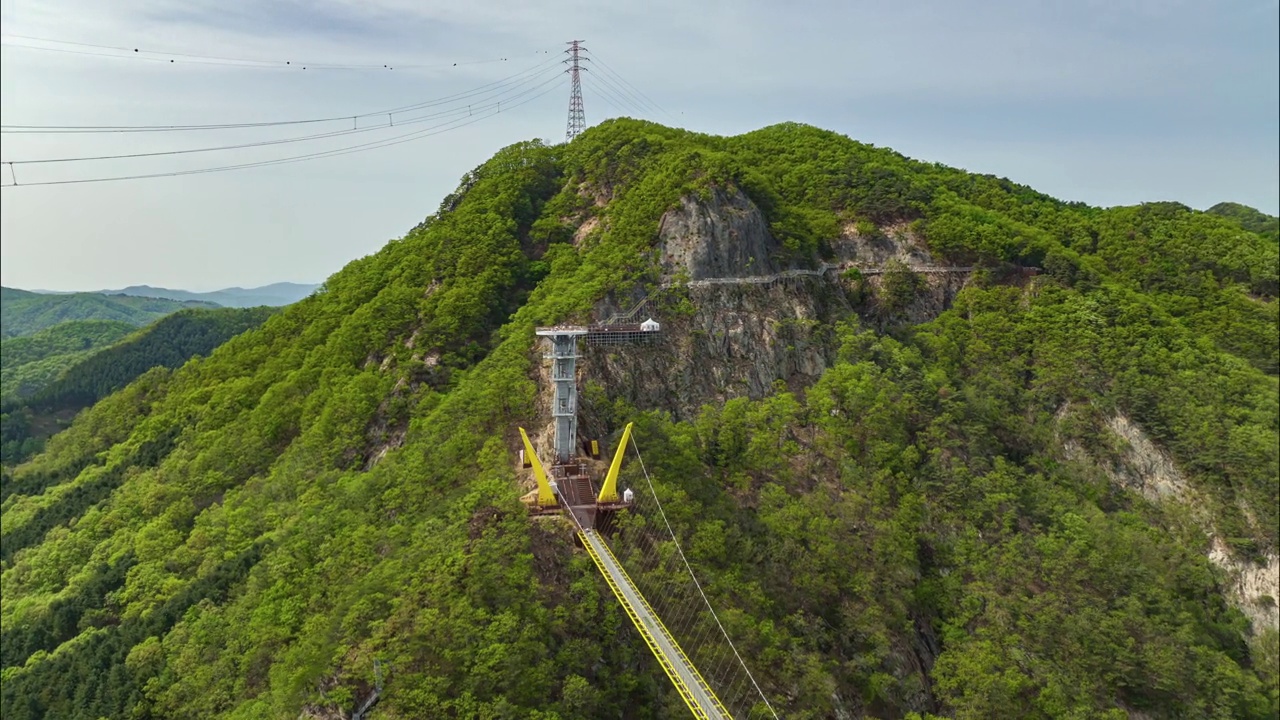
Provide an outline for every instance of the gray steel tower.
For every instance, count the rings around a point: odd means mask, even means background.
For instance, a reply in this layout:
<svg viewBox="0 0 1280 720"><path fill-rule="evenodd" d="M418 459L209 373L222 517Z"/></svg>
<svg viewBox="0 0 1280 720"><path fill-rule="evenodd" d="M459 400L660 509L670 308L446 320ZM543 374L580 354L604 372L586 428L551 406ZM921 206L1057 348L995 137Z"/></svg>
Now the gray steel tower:
<svg viewBox="0 0 1280 720"><path fill-rule="evenodd" d="M564 61L570 65L567 71L571 77L571 94L566 131L566 142L571 141L585 129L586 125L581 86L580 72L587 69L581 65L581 61L587 59L580 56L580 51L587 49L580 44L584 41L575 40L569 42L570 48L565 51L570 57Z"/></svg>
<svg viewBox="0 0 1280 720"><path fill-rule="evenodd" d="M574 455L577 435L576 410L577 401L576 380L577 338L588 333L585 327L550 327L537 329L536 334L550 339L552 345L551 354L546 356L553 361L551 375L554 386L552 414L555 420L555 432L554 445L557 463L567 463Z"/></svg>

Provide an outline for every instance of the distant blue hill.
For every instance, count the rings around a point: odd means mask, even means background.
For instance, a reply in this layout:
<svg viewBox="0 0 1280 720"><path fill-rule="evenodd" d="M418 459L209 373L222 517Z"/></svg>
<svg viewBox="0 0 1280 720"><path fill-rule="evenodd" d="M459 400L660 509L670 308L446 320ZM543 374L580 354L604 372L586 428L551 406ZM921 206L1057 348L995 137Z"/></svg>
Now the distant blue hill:
<svg viewBox="0 0 1280 720"><path fill-rule="evenodd" d="M125 295L166 299L181 301L200 301L211 302L224 307L282 306L291 304L310 295L320 285L281 282L260 287L250 288L233 287L209 292L194 292L177 289L159 288L146 285L139 285L118 289L97 291L101 294L110 295Z"/></svg>

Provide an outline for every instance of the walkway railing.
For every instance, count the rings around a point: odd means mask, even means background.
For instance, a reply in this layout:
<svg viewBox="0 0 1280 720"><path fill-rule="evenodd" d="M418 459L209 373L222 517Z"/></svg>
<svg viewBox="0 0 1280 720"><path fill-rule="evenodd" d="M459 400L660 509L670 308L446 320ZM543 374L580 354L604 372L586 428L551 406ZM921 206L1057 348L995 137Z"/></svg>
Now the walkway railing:
<svg viewBox="0 0 1280 720"><path fill-rule="evenodd" d="M735 277L706 278L698 280L670 281L660 284L657 291L645 296L628 310L616 312L602 324L608 325L632 322L642 310L650 304L656 294L664 290L679 287L705 287L721 285L768 285L783 281L805 277L824 277L830 272L856 269L864 276L882 275L889 269L885 267L863 267L851 262L833 264L823 262L815 269L793 269L770 274ZM973 273L977 267L959 267L935 265L923 265L913 266L907 265L907 269L914 273L930 275Z"/></svg>
<svg viewBox="0 0 1280 720"><path fill-rule="evenodd" d="M730 714L636 587L600 535L594 529L581 529L579 534L587 551L624 609L695 718L711 720L733 720Z"/></svg>

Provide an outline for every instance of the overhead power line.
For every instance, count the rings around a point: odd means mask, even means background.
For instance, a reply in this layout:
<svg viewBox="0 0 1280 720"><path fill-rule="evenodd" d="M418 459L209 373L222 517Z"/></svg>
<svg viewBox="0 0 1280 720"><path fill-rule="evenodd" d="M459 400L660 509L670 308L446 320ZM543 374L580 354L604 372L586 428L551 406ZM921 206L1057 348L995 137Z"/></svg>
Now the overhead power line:
<svg viewBox="0 0 1280 720"><path fill-rule="evenodd" d="M417 131L341 148L289 157L239 164L158 173L48 181L13 183L0 186L4 188L95 183L193 175L285 164L343 155L396 145L458 129L527 104L555 90L554 86L542 89L558 80L558 75L546 80L513 97L511 101L519 100L485 113L452 120Z"/></svg>
<svg viewBox="0 0 1280 720"><path fill-rule="evenodd" d="M627 114L629 111L625 109L617 102L608 95L604 93L600 93L599 96L605 103L617 111L622 114Z"/></svg>
<svg viewBox="0 0 1280 720"><path fill-rule="evenodd" d="M637 96L634 92L614 80L606 73L600 72L598 69L594 76L601 84L606 85L612 90L627 101L629 105L638 108L642 113L657 115L658 109Z"/></svg>
<svg viewBox="0 0 1280 720"><path fill-rule="evenodd" d="M428 64L403 63L391 62L380 64L368 63L364 64L338 63L289 59L285 60L221 56L159 50L151 50L138 47L95 44L24 35L8 34L0 37L0 44L16 48L113 58L134 59L173 64L196 64L283 70L295 69L330 70L388 70L433 69L510 61L513 56ZM71 47L54 47L26 44L30 42L49 43L54 45ZM545 54L551 51L538 50L535 54Z"/></svg>
<svg viewBox="0 0 1280 720"><path fill-rule="evenodd" d="M647 117L650 113L638 108L624 97L619 96L616 92L609 90L601 82L589 85L595 96L604 101L623 115L640 118ZM591 79L598 80L599 74L591 74Z"/></svg>
<svg viewBox="0 0 1280 720"><path fill-rule="evenodd" d="M548 69L544 69L542 73L534 75L520 84L484 98L479 102L423 115L417 115L404 118L394 118L392 113L388 113L385 120L376 125L339 130L293 137L245 143L196 148L123 154L1 161L11 166L18 165L97 161L157 157L245 149L331 138L378 131L396 127L412 125L436 119L451 117L460 118L483 114L491 110L500 110L503 102L508 102L523 95L519 91L538 78L547 76ZM549 83L554 77L536 86L541 87ZM560 71L554 71L557 78Z"/></svg>
<svg viewBox="0 0 1280 720"><path fill-rule="evenodd" d="M352 127L292 137L203 147L136 153L0 161L9 165L11 182L3 187L94 183L191 175L283 164L337 156L400 144L454 130L520 107L551 92L559 73L546 78L547 70L561 62L553 56L522 71L466 91L388 109L349 115L264 122L236 122L175 125L0 125L0 133L13 134L108 133L163 132L277 127L350 121ZM443 121L420 130L338 148L266 160L173 171L18 183L15 165L134 159L247 149L353 135L437 120ZM568 137L585 125L579 80L580 62L589 61L602 72L592 74L600 81L596 87L603 100L619 111L643 116L655 110L672 115L635 86L576 41L570 44L570 72L573 88ZM195 59L213 59L237 62L254 62L247 59L189 55ZM376 124L361 126L361 119L380 118ZM86 47L115 50L123 48L80 44ZM46 39L11 36L16 38L52 42ZM433 108L441 108L433 112L422 112ZM396 116L413 113L409 118Z"/></svg>
<svg viewBox="0 0 1280 720"><path fill-rule="evenodd" d="M594 86L594 91L606 97L615 100L614 106L622 106L624 112L632 113L639 117L649 116L657 113L635 100L626 92L600 72L590 74L594 80L598 81Z"/></svg>
<svg viewBox="0 0 1280 720"><path fill-rule="evenodd" d="M256 122L232 122L201 124L106 125L0 125L0 134L74 134L199 131L256 128L354 121L364 118L388 116L419 109L457 103L463 100L491 93L505 86L519 83L524 78L536 75L547 68L559 65L559 58L550 58L522 71L466 91L398 107L355 114L291 120Z"/></svg>
<svg viewBox="0 0 1280 720"><path fill-rule="evenodd" d="M575 63L575 70L585 74L584 78L593 78L590 86L600 99L620 113L640 118L656 116L660 112L670 115L636 88L589 53L586 47L580 47L584 54L577 59L580 67ZM585 75L592 69L596 70Z"/></svg>
<svg viewBox="0 0 1280 720"><path fill-rule="evenodd" d="M627 80L621 74L614 70L606 63L600 59L597 53L588 51L588 54L594 66L600 67L603 71L611 76L624 86L634 92L640 100L646 102L651 106L674 120L676 119L673 115L638 88Z"/></svg>

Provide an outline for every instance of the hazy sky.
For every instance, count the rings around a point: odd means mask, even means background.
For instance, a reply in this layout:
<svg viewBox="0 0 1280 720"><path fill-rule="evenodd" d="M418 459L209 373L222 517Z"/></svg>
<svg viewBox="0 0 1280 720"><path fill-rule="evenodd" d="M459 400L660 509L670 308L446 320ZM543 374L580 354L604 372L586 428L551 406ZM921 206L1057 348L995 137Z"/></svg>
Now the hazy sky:
<svg viewBox="0 0 1280 720"><path fill-rule="evenodd" d="M260 0L0 0L4 36L0 94L4 125L136 125L264 122L359 115L463 93L545 63L575 37L668 113L640 114L610 107L598 73L583 78L588 124L623 113L716 134L735 134L785 120L808 122L921 159L1004 176L1058 197L1102 206L1174 199L1200 209L1230 199L1276 214L1280 208L1280 16L1278 0L954 0L822 2L646 2L361 0L264 1ZM463 173L518 139L563 139L569 82L546 65L484 97L516 102L515 94L549 81L507 112L413 142L306 162L179 177L3 189L1 275L5 286L51 289L98 289L139 283L201 290L284 281L316 282L403 233L433 211ZM3 161L141 153L251 143L351 128L348 122L197 132L36 135L3 134ZM145 174L256 162L358 145L435 126L423 123L287 144L152 158L15 166L18 182ZM279 60L279 67L242 67L175 55L97 56L117 51L35 41L30 37L207 57ZM466 105L464 101L397 115L397 122ZM370 69L324 69L315 63L375 66ZM21 45L56 47L76 52L38 51Z"/></svg>

